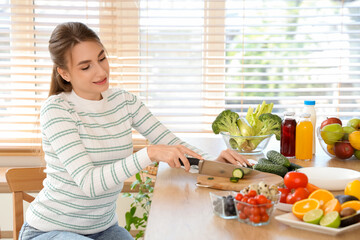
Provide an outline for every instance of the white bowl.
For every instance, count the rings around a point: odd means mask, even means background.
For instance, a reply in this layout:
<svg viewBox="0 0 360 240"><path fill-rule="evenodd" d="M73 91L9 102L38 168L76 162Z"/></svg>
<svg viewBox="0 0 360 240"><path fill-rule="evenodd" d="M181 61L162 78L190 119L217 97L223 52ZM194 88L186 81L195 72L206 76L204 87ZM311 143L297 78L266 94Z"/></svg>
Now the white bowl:
<svg viewBox="0 0 360 240"><path fill-rule="evenodd" d="M360 172L354 170L342 168L330 167L305 167L297 170L297 171L302 172L306 174L310 183L318 187L329 190L339 191L344 190L347 184L348 183L354 180L360 180Z"/></svg>

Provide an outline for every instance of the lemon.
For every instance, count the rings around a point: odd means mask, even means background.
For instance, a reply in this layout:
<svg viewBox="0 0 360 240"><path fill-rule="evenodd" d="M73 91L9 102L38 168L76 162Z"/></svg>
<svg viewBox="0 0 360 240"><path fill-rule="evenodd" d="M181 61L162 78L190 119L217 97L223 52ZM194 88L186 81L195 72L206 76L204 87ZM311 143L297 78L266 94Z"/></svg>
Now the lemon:
<svg viewBox="0 0 360 240"><path fill-rule="evenodd" d="M319 224L320 220L323 218L324 212L322 209L314 209L304 214L303 221L307 223L315 224Z"/></svg>
<svg viewBox="0 0 360 240"><path fill-rule="evenodd" d="M334 228L338 228L340 226L341 220L339 213L337 211L333 211L326 214L322 219L321 217L320 224L322 226Z"/></svg>

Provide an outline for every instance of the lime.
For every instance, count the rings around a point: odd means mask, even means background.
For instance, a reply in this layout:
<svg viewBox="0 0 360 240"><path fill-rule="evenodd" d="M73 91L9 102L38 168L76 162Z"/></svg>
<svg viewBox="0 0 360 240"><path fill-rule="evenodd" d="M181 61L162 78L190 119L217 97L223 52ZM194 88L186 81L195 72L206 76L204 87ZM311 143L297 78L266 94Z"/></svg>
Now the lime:
<svg viewBox="0 0 360 240"><path fill-rule="evenodd" d="M356 150L354 153L354 155L356 158L360 160L360 150Z"/></svg>
<svg viewBox="0 0 360 240"><path fill-rule="evenodd" d="M320 220L320 225L322 226L334 228L338 228L340 226L341 220L339 213L337 211L333 211L328 213Z"/></svg>
<svg viewBox="0 0 360 240"><path fill-rule="evenodd" d="M322 209L313 209L306 213L305 214L303 217L303 221L307 223L315 224L319 224L320 221L323 217L324 213Z"/></svg>

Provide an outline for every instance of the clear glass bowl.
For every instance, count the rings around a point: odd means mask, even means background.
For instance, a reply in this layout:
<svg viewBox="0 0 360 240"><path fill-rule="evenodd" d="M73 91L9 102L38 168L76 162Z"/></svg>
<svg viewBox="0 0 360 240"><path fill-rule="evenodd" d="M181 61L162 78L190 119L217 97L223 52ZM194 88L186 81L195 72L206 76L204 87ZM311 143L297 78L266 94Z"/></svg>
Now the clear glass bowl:
<svg viewBox="0 0 360 240"><path fill-rule="evenodd" d="M322 149L323 149L324 152L331 157L337 157L341 159L356 159L356 158L353 154L352 156L348 158L344 158L341 156L336 156L334 151L334 147L336 143L340 143L341 142L349 144L348 137L349 134L348 133L344 133L342 136L342 138L332 144L327 144L322 137L322 135L331 134L331 132L328 132L320 129L320 127L319 126L316 130L317 134L317 137ZM332 134L334 134L333 132Z"/></svg>
<svg viewBox="0 0 360 240"><path fill-rule="evenodd" d="M272 215L276 204L278 203L278 199L265 204L251 205L251 204L240 201L234 199L235 206L237 214L237 218L239 222L248 224L254 226L260 226L269 224Z"/></svg>
<svg viewBox="0 0 360 240"><path fill-rule="evenodd" d="M272 134L268 135L256 136L233 136L226 132L220 132L226 145L229 149L232 149L244 155L252 155L261 154L263 151L267 146L271 138Z"/></svg>
<svg viewBox="0 0 360 240"><path fill-rule="evenodd" d="M212 207L214 214L224 219L235 219L238 217L237 216L234 203L234 197L236 196L236 192L223 192L216 194L212 192L209 192L210 196ZM228 196L232 196L232 198L228 200L227 198Z"/></svg>

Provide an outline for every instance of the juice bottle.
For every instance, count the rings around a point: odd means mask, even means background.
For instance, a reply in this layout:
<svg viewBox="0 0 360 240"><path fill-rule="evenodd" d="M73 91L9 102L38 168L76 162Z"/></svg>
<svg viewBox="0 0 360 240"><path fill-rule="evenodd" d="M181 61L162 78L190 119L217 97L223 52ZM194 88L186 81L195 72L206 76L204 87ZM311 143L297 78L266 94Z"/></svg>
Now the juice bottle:
<svg viewBox="0 0 360 240"><path fill-rule="evenodd" d="M313 135L313 126L310 119L310 114L308 113L303 113L301 116L300 120L297 124L296 129L296 137L295 156L296 158L302 160L311 160L312 158Z"/></svg>
<svg viewBox="0 0 360 240"><path fill-rule="evenodd" d="M295 155L295 148L296 128L296 121L294 117L295 113L293 112L285 112L284 115L284 119L281 126L280 150L281 154L282 154L287 157L294 157Z"/></svg>
<svg viewBox="0 0 360 240"><path fill-rule="evenodd" d="M309 113L311 114L310 119L312 123L313 127L313 149L312 153L315 154L316 149L315 148L315 141L316 141L315 137L316 119L315 101L310 101L306 100L305 102L304 100L304 108L303 112L305 113Z"/></svg>

